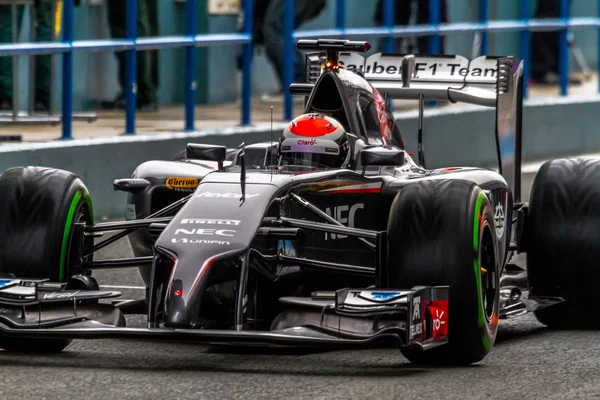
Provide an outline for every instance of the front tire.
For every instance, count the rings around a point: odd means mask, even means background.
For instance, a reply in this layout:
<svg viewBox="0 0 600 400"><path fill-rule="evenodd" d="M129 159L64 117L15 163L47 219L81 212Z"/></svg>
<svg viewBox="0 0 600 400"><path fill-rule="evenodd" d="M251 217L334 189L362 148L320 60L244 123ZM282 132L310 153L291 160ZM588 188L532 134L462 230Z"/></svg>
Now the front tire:
<svg viewBox="0 0 600 400"><path fill-rule="evenodd" d="M17 167L5 171L0 177L0 249L0 274L13 274L17 278L49 279L55 282L68 282L70 277L85 272L76 266L80 260L82 249L93 246L93 239L78 234L75 229L75 223L82 222L89 224L93 223L93 209L87 188L77 176L67 171L40 167ZM11 351L59 352L69 345L72 340L51 339L25 340L0 336L0 348ZM91 255L85 261L91 261Z"/></svg>
<svg viewBox="0 0 600 400"><path fill-rule="evenodd" d="M500 259L491 204L484 191L472 182L457 180L429 180L410 184L402 189L392 204L388 227L389 249L388 279L390 288L404 288L445 285L449 285L448 344L426 351L410 348L402 349L402 354L414 364L447 365L465 365L482 361L493 347L498 329L498 319Z"/></svg>

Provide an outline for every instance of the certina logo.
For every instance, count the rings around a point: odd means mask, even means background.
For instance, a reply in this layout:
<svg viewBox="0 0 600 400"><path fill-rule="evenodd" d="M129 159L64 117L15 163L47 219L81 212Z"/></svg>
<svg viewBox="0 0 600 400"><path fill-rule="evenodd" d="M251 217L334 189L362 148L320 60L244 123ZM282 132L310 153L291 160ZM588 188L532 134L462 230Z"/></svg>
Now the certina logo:
<svg viewBox="0 0 600 400"><path fill-rule="evenodd" d="M334 218L339 222L343 224L348 224L347 226L352 228L355 227L355 221L356 211L364 209L364 203L359 203L352 206L345 205L334 207L332 212L331 208L326 208L325 212L330 216ZM338 234L330 233L325 233L325 240L329 240L342 239L347 238L347 236Z"/></svg>
<svg viewBox="0 0 600 400"><path fill-rule="evenodd" d="M455 76L459 76L463 77L468 75L472 77L483 77L496 78L497 72L497 68L468 68L459 63L452 63L434 62L430 63L415 63L415 74L418 78L419 71L434 76L442 71L444 75ZM375 61L373 64L368 64L364 67L361 65L349 64L344 68L351 71L357 70L365 74L386 75L390 75L394 74L401 75L401 65L382 65Z"/></svg>
<svg viewBox="0 0 600 400"><path fill-rule="evenodd" d="M312 140L298 140L297 144L300 145L309 145L311 146L317 144L317 141L314 139L310 139Z"/></svg>
<svg viewBox="0 0 600 400"><path fill-rule="evenodd" d="M165 180L165 185L168 189L176 191L186 191L190 192L194 190L198 187L199 182L198 178L174 177L170 177Z"/></svg>
<svg viewBox="0 0 600 400"><path fill-rule="evenodd" d="M237 199L241 199L242 195L243 194L233 193L216 193L204 192L206 193L201 193L196 196L196 197L201 198L218 198ZM261 194L246 194L245 197L247 199L259 196Z"/></svg>
<svg viewBox="0 0 600 400"><path fill-rule="evenodd" d="M182 219L180 224L195 224L218 225L229 225L238 226L242 222L238 220L220 219L211 219L191 218L186 219Z"/></svg>
<svg viewBox="0 0 600 400"><path fill-rule="evenodd" d="M412 338L416 336L421 335L422 331L421 318L421 301L420 296L413 297L413 310L412 321L410 327L410 337Z"/></svg>
<svg viewBox="0 0 600 400"><path fill-rule="evenodd" d="M68 292L70 293L58 292L48 293L44 294L43 298L44 300L49 299L63 299L70 298L75 296L80 292L78 291L74 292Z"/></svg>
<svg viewBox="0 0 600 400"><path fill-rule="evenodd" d="M171 242L175 244L179 243L192 244L213 244L226 245L230 245L230 242L228 241L210 240L196 239L178 238L180 239L173 238L172 237Z"/></svg>
<svg viewBox="0 0 600 400"><path fill-rule="evenodd" d="M175 231L175 235L183 234L188 235L219 236L226 236L231 237L235 236L236 230L230 230L222 229L224 230L206 229L178 229Z"/></svg>

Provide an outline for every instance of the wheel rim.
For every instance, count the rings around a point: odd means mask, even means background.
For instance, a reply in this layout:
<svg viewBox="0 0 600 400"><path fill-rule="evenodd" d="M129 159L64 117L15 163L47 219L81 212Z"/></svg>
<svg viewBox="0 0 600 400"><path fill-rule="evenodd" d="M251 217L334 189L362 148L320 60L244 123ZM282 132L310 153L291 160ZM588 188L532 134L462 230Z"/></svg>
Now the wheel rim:
<svg viewBox="0 0 600 400"><path fill-rule="evenodd" d="M87 250L93 246L94 242L93 237L87 236L80 234L74 228L70 239L68 257L67 272L68 270L67 282L71 275L84 273L91 276L91 271L85 271L81 269L73 270L73 265L80 265L93 259L93 254L86 257L81 257ZM86 206L82 204L76 214L75 223L84 223L89 225L91 222L91 216Z"/></svg>
<svg viewBox="0 0 600 400"><path fill-rule="evenodd" d="M497 297L497 272L495 252L493 235L487 220L483 225L482 229L479 255L481 272L481 291L483 306L485 317L489 324L493 321L496 309Z"/></svg>

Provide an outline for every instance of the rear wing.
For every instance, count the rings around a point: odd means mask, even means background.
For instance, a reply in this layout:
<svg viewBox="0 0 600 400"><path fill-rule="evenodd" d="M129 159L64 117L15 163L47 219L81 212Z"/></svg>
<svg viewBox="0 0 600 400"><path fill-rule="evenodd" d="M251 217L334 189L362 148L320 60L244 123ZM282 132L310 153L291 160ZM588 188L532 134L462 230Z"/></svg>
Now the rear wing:
<svg viewBox="0 0 600 400"><path fill-rule="evenodd" d="M496 124L495 128L499 171L505 178L512 189L516 201L520 201L521 189L522 97L523 62L517 60L513 57L503 57L483 56L471 59L456 55L400 55L376 53L366 57L357 53L369 51L370 45L366 42L321 39L317 40L299 40L298 49L304 51L313 51L306 55L306 83L290 85L291 94L309 96L323 71L330 69L343 69L359 73L374 87L383 94L392 99L401 99L449 101L453 103L467 103L496 109Z"/></svg>

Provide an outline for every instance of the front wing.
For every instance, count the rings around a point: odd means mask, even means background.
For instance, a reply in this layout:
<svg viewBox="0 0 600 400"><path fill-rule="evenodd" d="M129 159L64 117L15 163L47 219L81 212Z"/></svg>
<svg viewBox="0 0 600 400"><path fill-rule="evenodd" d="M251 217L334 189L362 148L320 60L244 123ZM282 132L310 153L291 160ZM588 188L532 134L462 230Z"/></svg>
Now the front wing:
<svg viewBox="0 0 600 400"><path fill-rule="evenodd" d="M101 321L93 319L97 315L107 315L106 307L115 306L96 302L101 299L117 297L121 293L85 290L66 290L65 285L52 283L42 280L14 280L0 282L0 336L15 337L22 339L122 339L181 342L222 345L228 344L243 345L319 347L328 348L368 347L379 343L393 341L401 347L418 347L424 350L448 343L448 300L449 290L448 286L426 287L416 287L410 290L371 289L343 289L326 295L316 294L310 298L281 298L282 302L298 307L320 308L322 314L339 315L338 321L348 317L372 321L370 330L353 331L343 328L340 321L337 327L322 323L311 323L269 331L194 329L182 329L165 327L133 328L117 326L105 318Z"/></svg>

